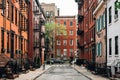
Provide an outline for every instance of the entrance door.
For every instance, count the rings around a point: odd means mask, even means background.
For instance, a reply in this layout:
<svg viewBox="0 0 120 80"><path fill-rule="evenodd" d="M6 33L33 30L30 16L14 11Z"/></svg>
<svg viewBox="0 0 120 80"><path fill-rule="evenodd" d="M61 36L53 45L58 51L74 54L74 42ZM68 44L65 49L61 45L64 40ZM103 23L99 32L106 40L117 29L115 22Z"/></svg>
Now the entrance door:
<svg viewBox="0 0 120 80"><path fill-rule="evenodd" d="M95 51L95 45L92 45L92 61L95 66L95 58L96 60L95 56L96 58Z"/></svg>
<svg viewBox="0 0 120 80"><path fill-rule="evenodd" d="M14 32L12 30L11 37L11 58L14 58Z"/></svg>

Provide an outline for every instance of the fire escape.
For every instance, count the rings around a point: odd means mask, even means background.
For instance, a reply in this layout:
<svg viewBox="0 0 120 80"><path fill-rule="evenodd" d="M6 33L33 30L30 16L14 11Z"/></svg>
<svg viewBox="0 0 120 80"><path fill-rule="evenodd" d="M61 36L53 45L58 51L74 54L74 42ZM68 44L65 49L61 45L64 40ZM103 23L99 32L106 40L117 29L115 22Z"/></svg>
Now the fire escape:
<svg viewBox="0 0 120 80"><path fill-rule="evenodd" d="M19 30L21 41L21 46L23 42L22 43L23 39L22 41L23 35L22 37L22 32L24 32L28 31L28 18L27 20L28 13L28 9L29 9L27 0L23 1L25 0L19 0L20 9L19 18ZM27 5L26 6L26 4L27 4ZM21 47L22 49L22 46Z"/></svg>
<svg viewBox="0 0 120 80"><path fill-rule="evenodd" d="M34 25L34 59L35 67L40 67L41 63L41 26L40 19L41 15L40 11L39 6L35 6L34 4L33 8L33 12L35 16ZM38 18L39 18L39 19L38 20ZM36 60L35 61L35 59L36 59Z"/></svg>
<svg viewBox="0 0 120 80"><path fill-rule="evenodd" d="M81 44L85 42L83 42L84 40L84 32L82 23L84 19L84 16L82 14L81 9L83 5L84 1L85 0L75 0L76 3L77 1L78 7L78 11L79 9L78 14L78 18L77 16L78 22L78 27L77 34L80 38L82 40L78 40L77 44L78 42L77 46L78 44L78 49L83 49L83 46L85 46Z"/></svg>
<svg viewBox="0 0 120 80"><path fill-rule="evenodd" d="M26 33L28 36L28 23L29 25L28 20L28 12L29 6L28 8L29 2L28 0L19 0L19 5L20 9L19 16L19 50L16 50L16 53L20 54L21 65L23 62L22 58L23 60L23 56L25 56L27 52L27 51L24 46L27 46L25 45L24 45L24 41L26 41L27 42L24 36L24 35L21 34ZM23 70L25 69L23 68L22 68ZM27 3L27 1L28 1L28 2ZM26 44L27 44L27 43L26 42ZM26 51L25 52L25 50L26 50ZM22 66L23 66L23 65L22 64Z"/></svg>
<svg viewBox="0 0 120 80"><path fill-rule="evenodd" d="M36 35L33 36L35 36L34 39L34 49L38 48L39 50L40 46L40 37ZM34 35L36 33L40 33L40 28L41 30L39 23L38 24L35 20L34 25ZM39 14L39 10L37 6L34 6L33 13L34 11L35 16L41 16ZM38 37L38 38L37 39L37 37Z"/></svg>

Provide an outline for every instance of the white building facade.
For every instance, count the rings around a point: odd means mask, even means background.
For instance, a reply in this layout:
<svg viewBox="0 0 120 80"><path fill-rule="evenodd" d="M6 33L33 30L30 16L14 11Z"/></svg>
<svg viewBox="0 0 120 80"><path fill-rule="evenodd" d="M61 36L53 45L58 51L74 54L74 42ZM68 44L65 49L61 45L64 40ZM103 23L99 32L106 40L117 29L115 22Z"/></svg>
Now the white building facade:
<svg viewBox="0 0 120 80"><path fill-rule="evenodd" d="M120 1L120 0L108 0L106 6L107 4L107 66L111 68L112 75L114 75L117 73L115 72L120 72L119 68L120 64L120 14L119 16L120 12L120 9L116 9L115 7L115 3L116 1Z"/></svg>

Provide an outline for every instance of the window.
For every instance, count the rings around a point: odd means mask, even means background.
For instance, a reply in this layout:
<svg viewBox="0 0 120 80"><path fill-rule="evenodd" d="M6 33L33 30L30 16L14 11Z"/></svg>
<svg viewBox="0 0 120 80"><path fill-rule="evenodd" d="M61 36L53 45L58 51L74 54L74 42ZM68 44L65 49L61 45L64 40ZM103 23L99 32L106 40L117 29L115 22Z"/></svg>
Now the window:
<svg viewBox="0 0 120 80"><path fill-rule="evenodd" d="M69 33L71 35L73 35L73 30L70 30Z"/></svg>
<svg viewBox="0 0 120 80"><path fill-rule="evenodd" d="M105 13L104 11L103 18L103 26L104 28L106 23L104 22L106 22L105 19Z"/></svg>
<svg viewBox="0 0 120 80"><path fill-rule="evenodd" d="M71 26L73 26L73 22L71 20L70 25Z"/></svg>
<svg viewBox="0 0 120 80"><path fill-rule="evenodd" d="M20 25L21 29L23 29L24 25L24 18L22 14L21 17L21 27Z"/></svg>
<svg viewBox="0 0 120 80"><path fill-rule="evenodd" d="M118 55L118 36L116 36L115 39L115 55Z"/></svg>
<svg viewBox="0 0 120 80"><path fill-rule="evenodd" d="M26 18L25 17L23 18L24 20L23 28L25 29L26 22Z"/></svg>
<svg viewBox="0 0 120 80"><path fill-rule="evenodd" d="M21 25L21 13L19 13L19 21L18 22L20 28Z"/></svg>
<svg viewBox="0 0 120 80"><path fill-rule="evenodd" d="M74 55L73 54L73 49L70 49L70 56Z"/></svg>
<svg viewBox="0 0 120 80"><path fill-rule="evenodd" d="M98 33L100 30L100 18L99 16L98 23Z"/></svg>
<svg viewBox="0 0 120 80"><path fill-rule="evenodd" d="M63 40L63 45L66 46L67 44L67 40Z"/></svg>
<svg viewBox="0 0 120 80"><path fill-rule="evenodd" d="M66 26L66 21L64 21L64 26Z"/></svg>
<svg viewBox="0 0 120 80"><path fill-rule="evenodd" d="M25 49L26 46L26 43L24 38L24 51L26 51L26 47Z"/></svg>
<svg viewBox="0 0 120 80"><path fill-rule="evenodd" d="M49 19L50 15L50 14L47 10L46 13L46 17L48 17Z"/></svg>
<svg viewBox="0 0 120 80"><path fill-rule="evenodd" d="M7 5L6 10L6 15L8 19L10 17L9 12L9 8L10 10L9 6L9 2L7 0L6 7Z"/></svg>
<svg viewBox="0 0 120 80"><path fill-rule="evenodd" d="M25 40L26 44L25 47L26 45L26 49L25 50L29 49L28 48L27 40Z"/></svg>
<svg viewBox="0 0 120 80"><path fill-rule="evenodd" d="M17 42L18 44L17 39L17 34L15 37L15 42L16 40L15 45L16 51L17 49Z"/></svg>
<svg viewBox="0 0 120 80"><path fill-rule="evenodd" d="M29 29L28 28L28 19L26 19L25 24L25 30Z"/></svg>
<svg viewBox="0 0 120 80"><path fill-rule="evenodd" d="M58 26L60 26L60 22L58 22Z"/></svg>
<svg viewBox="0 0 120 80"><path fill-rule="evenodd" d="M109 55L112 55L112 39L109 39Z"/></svg>
<svg viewBox="0 0 120 80"><path fill-rule="evenodd" d="M98 4L99 3L103 0L98 0Z"/></svg>
<svg viewBox="0 0 120 80"><path fill-rule="evenodd" d="M114 19L118 18L118 10L116 6L113 7L115 7L114 13L115 12L114 18L116 18ZM114 4L115 5L117 5L115 4L119 1L117 0L116 0Z"/></svg>
<svg viewBox="0 0 120 80"><path fill-rule="evenodd" d="M15 23L17 26L17 9L15 7Z"/></svg>
<svg viewBox="0 0 120 80"><path fill-rule="evenodd" d="M102 15L101 18L101 30L104 26L104 15Z"/></svg>
<svg viewBox="0 0 120 80"><path fill-rule="evenodd" d="M109 23L113 22L112 21L112 12L111 14L112 7L110 7L109 10Z"/></svg>
<svg viewBox="0 0 120 80"><path fill-rule="evenodd" d="M97 56L101 56L102 52L102 45L103 44L99 43L97 45Z"/></svg>
<svg viewBox="0 0 120 80"><path fill-rule="evenodd" d="M50 16L54 16L54 12L52 10L50 13Z"/></svg>
<svg viewBox="0 0 120 80"><path fill-rule="evenodd" d="M67 49L63 49L63 55L66 56L67 56Z"/></svg>
<svg viewBox="0 0 120 80"><path fill-rule="evenodd" d="M61 56L61 49L57 49L57 56Z"/></svg>
<svg viewBox="0 0 120 80"><path fill-rule="evenodd" d="M98 33L98 18L96 21L96 30Z"/></svg>
<svg viewBox="0 0 120 80"><path fill-rule="evenodd" d="M20 46L21 42L21 38L19 36L19 49L21 49L21 44Z"/></svg>
<svg viewBox="0 0 120 80"><path fill-rule="evenodd" d="M9 49L9 32L7 32L7 52Z"/></svg>
<svg viewBox="0 0 120 80"><path fill-rule="evenodd" d="M57 31L57 35L61 35L60 31Z"/></svg>
<svg viewBox="0 0 120 80"><path fill-rule="evenodd" d="M73 46L73 40L71 38L70 42L70 46Z"/></svg>
<svg viewBox="0 0 120 80"><path fill-rule="evenodd" d="M3 51L4 47L4 30L2 28L1 33L1 45L2 47L1 52L4 53L4 49Z"/></svg>
<svg viewBox="0 0 120 80"><path fill-rule="evenodd" d="M21 49L23 52L23 38L21 38Z"/></svg>
<svg viewBox="0 0 120 80"><path fill-rule="evenodd" d="M73 53L73 49L70 49L70 53Z"/></svg>
<svg viewBox="0 0 120 80"><path fill-rule="evenodd" d="M12 22L14 22L14 6L12 5L11 17Z"/></svg>
<svg viewBox="0 0 120 80"><path fill-rule="evenodd" d="M57 45L61 45L61 43L59 39L57 41Z"/></svg>

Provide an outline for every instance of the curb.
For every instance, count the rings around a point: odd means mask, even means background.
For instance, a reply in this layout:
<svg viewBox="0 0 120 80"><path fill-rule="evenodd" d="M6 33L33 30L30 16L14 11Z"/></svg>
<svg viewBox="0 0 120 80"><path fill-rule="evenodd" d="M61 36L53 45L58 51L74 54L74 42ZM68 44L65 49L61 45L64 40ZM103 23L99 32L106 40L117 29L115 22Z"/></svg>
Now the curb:
<svg viewBox="0 0 120 80"><path fill-rule="evenodd" d="M33 79L34 80L36 79L43 74L53 66L50 66L50 67L40 74Z"/></svg>
<svg viewBox="0 0 120 80"><path fill-rule="evenodd" d="M93 79L85 75L78 70L72 66L72 68L78 72L79 73L91 80Z"/></svg>

